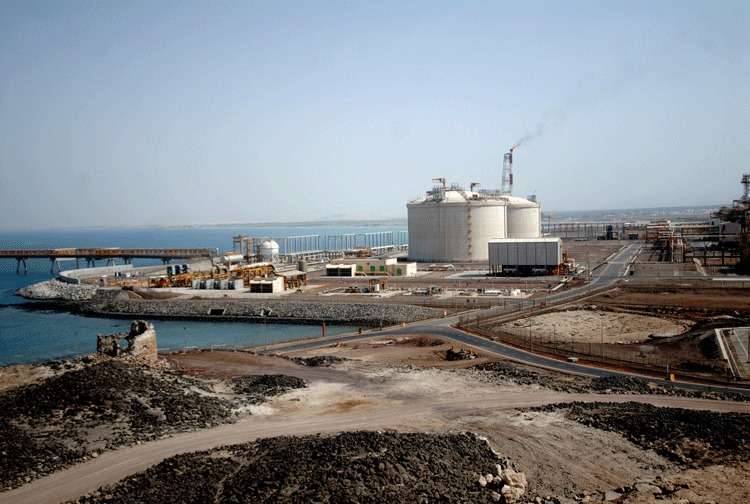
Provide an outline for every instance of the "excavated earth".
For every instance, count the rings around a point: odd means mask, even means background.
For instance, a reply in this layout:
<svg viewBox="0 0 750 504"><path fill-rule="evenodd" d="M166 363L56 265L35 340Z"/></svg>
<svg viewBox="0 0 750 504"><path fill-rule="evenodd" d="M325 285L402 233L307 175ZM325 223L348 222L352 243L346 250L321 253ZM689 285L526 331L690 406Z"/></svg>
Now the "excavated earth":
<svg viewBox="0 0 750 504"><path fill-rule="evenodd" d="M232 386L236 393L244 395L252 404L257 404L263 402L268 398L282 394L290 390L297 389L305 387L305 381L297 377L282 375L250 375L248 376L243 376L232 379Z"/></svg>
<svg viewBox="0 0 750 504"><path fill-rule="evenodd" d="M116 504L173 502L188 503L284 503L295 502L360 503L483 503L498 502L504 481L499 477L483 486L478 481L486 475L495 475L508 469L506 461L498 457L484 440L472 434L431 434L359 431L328 436L280 437L262 439L248 443L172 457L144 471L75 501L80 504L109 503Z"/></svg>
<svg viewBox="0 0 750 504"><path fill-rule="evenodd" d="M667 384L656 384L640 377L616 375L594 378L587 378L533 370L512 364L501 362L486 362L472 367L480 376L483 380L503 384L512 383L520 385L534 385L561 392L580 393L648 394L707 399L715 399L737 401L750 401L750 390L745 393L741 392L698 390L691 390Z"/></svg>
<svg viewBox="0 0 750 504"><path fill-rule="evenodd" d="M750 461L750 415L739 413L723 413L701 410L661 407L636 402L618 403L589 403L574 402L549 405L533 409L537 411L565 410L567 417L584 425L602 430L617 432L644 449L651 450L678 464L693 467L700 467L712 464L727 464Z"/></svg>
<svg viewBox="0 0 750 504"><path fill-rule="evenodd" d="M247 411L247 405L260 403L266 398L306 384L298 378L280 375L271 377L246 376L237 378L226 385L183 375L168 369L152 368L132 363L106 359L88 364L82 360L68 366L71 370L50 376L41 382L19 386L0 393L0 490L12 488L76 462L82 461L115 447L152 440L176 433L207 428L233 421ZM50 368L60 368L51 362Z"/></svg>
<svg viewBox="0 0 750 504"><path fill-rule="evenodd" d="M321 356L301 357L296 357L292 358L292 361L300 365L311 367L329 367L340 362L342 362L346 359L340 357L327 355L319 355Z"/></svg>

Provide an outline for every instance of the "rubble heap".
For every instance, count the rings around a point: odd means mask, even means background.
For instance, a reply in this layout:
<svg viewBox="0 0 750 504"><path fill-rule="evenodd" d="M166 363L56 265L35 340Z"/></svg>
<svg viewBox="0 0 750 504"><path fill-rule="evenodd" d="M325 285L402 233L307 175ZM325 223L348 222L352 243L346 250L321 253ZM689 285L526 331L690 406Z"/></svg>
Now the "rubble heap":
<svg viewBox="0 0 750 504"><path fill-rule="evenodd" d="M747 430L750 423L750 414L717 412L653 406L648 404L632 402L622 403L591 403L573 402L549 405L533 409L546 411L565 410L569 418L585 425L603 430L618 432L635 444L645 449L649 449L679 464L691 466L702 466L710 464L725 464L737 461L750 461L750 446L747 442Z"/></svg>
<svg viewBox="0 0 750 504"><path fill-rule="evenodd" d="M212 502L222 503L357 502L385 502L396 504L436 502L445 503L471 503L516 502L524 496L526 485L525 475L509 467L507 461L497 456L486 442L472 434L435 434L380 432L351 432L330 436L282 437L260 439L249 443L169 458L144 472L129 477L114 485L77 500L81 504L108 503L117 504L171 502L195 503Z"/></svg>
<svg viewBox="0 0 750 504"><path fill-rule="evenodd" d="M0 394L0 441L4 454L0 459L0 489L12 487L105 450L139 441L151 440L167 434L204 428L234 419L232 401L212 396L205 382L136 364L110 359L51 377L39 383L19 387ZM90 434L99 432L93 439Z"/></svg>
<svg viewBox="0 0 750 504"><path fill-rule="evenodd" d="M329 367L337 363L342 362L347 359L338 356L324 355L319 356L303 357L295 357L291 359L295 363L303 366L312 367Z"/></svg>
<svg viewBox="0 0 750 504"><path fill-rule="evenodd" d="M236 393L244 395L249 403L254 404L260 403L271 397L282 394L290 390L306 387L304 380L293 376L283 375L247 375L232 379L232 387Z"/></svg>

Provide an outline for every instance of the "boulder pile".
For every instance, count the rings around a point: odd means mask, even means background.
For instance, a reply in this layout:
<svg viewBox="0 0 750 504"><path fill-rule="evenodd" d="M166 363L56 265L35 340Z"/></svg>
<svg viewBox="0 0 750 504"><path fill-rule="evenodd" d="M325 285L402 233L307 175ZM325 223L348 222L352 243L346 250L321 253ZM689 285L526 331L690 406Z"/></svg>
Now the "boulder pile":
<svg viewBox="0 0 750 504"><path fill-rule="evenodd" d="M244 395L251 404L258 404L270 397L282 394L290 390L302 388L306 386L304 380L293 376L283 375L251 375L234 378L232 381L233 388L236 393Z"/></svg>
<svg viewBox="0 0 750 504"><path fill-rule="evenodd" d="M92 299L97 292L98 288L93 285L67 283L56 280L49 280L30 285L17 290L15 294L30 299L41 300L80 301L86 301Z"/></svg>
<svg viewBox="0 0 750 504"><path fill-rule="evenodd" d="M635 444L645 449L650 449L670 460L682 465L699 467L711 464L725 464L738 461L750 461L750 447L748 432L750 424L750 414L734 413L721 413L704 410L690 410L678 408L658 407L638 402L616 403L589 403L573 402L549 405L534 409L544 411L565 410L568 417L582 424L602 430L618 432Z"/></svg>
<svg viewBox="0 0 750 504"><path fill-rule="evenodd" d="M0 460L0 490L13 487L77 461L97 455L104 450L132 443L149 440L173 433L209 427L235 419L235 410L243 404L240 399L233 401L213 395L206 382L163 370L99 357L95 359L87 358L91 365L80 363L39 383L14 388L0 394L0 444L4 453Z"/></svg>
<svg viewBox="0 0 750 504"><path fill-rule="evenodd" d="M77 501L81 504L108 503L117 504L171 502L197 503L202 502L232 503L351 502L387 502L392 504L433 503L511 503L524 498L526 478L497 456L485 441L472 434L434 434L379 432L351 432L330 436L282 437L262 439L249 443L170 458L142 473L130 477L113 486L104 488Z"/></svg>

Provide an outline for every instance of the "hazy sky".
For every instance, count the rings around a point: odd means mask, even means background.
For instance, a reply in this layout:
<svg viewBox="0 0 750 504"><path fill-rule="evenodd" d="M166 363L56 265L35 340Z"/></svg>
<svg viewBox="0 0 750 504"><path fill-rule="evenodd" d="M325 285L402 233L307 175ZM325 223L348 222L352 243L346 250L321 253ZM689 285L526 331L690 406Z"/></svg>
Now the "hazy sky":
<svg viewBox="0 0 750 504"><path fill-rule="evenodd" d="M0 1L0 228L108 225L171 224L405 217L405 202L424 193L436 175L467 185L476 180L487 188L499 186L502 153L524 134L542 133L518 149L515 160L516 195L537 193L544 210L623 208L724 203L740 195L739 174L750 169L750 1L681 1L409 2L297 2L31 1Z"/></svg>

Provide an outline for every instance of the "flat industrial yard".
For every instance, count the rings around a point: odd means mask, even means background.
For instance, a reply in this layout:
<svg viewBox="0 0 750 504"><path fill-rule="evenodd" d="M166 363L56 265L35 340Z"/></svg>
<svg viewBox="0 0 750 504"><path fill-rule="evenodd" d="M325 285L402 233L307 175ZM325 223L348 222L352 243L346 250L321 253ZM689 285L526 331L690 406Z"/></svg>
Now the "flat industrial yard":
<svg viewBox="0 0 750 504"><path fill-rule="evenodd" d="M502 330L517 332L527 331L534 335L544 335L549 338L559 338L561 342L569 341L580 342L631 343L648 340L651 335L663 336L680 334L692 326L692 322L632 313L600 310L582 307L578 309L569 309L562 311L555 311L518 320L500 326Z"/></svg>

